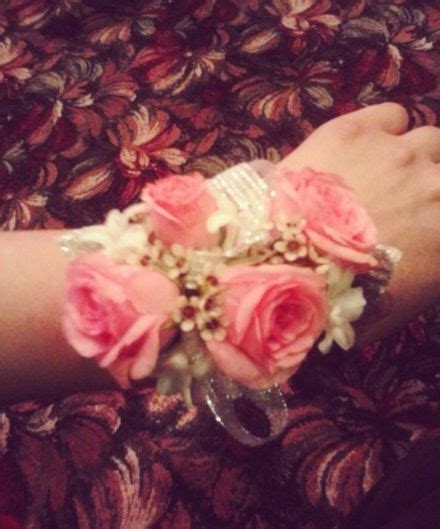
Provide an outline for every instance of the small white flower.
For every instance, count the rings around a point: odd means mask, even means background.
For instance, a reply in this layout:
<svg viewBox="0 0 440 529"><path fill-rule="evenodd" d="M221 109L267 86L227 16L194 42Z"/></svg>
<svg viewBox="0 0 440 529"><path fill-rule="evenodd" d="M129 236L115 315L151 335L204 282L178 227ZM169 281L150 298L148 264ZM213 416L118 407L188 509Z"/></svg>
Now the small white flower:
<svg viewBox="0 0 440 529"><path fill-rule="evenodd" d="M77 231L76 242L79 253L84 248L95 246L98 250L107 255L114 261L118 263L134 265L139 264L147 251L148 243L148 232L142 216L145 212L145 205L141 204L137 204L128 208L122 212L115 210L110 211L107 216L104 224L82 228L83 229ZM139 222L130 222L134 216L138 217Z"/></svg>
<svg viewBox="0 0 440 529"><path fill-rule="evenodd" d="M224 328L226 322L223 316L218 296L220 289L217 277L213 275L204 276L200 275L195 277L191 277L183 286L182 296L178 298L178 305L173 315L173 319L185 333L197 330L200 336L204 340L223 340L226 335Z"/></svg>
<svg viewBox="0 0 440 529"><path fill-rule="evenodd" d="M274 250L279 254L283 256L284 260L290 263L294 262L298 259L306 257L308 252L307 249L305 236L300 234L300 235L295 236L295 239L285 240L284 239L276 241L273 246Z"/></svg>
<svg viewBox="0 0 440 529"><path fill-rule="evenodd" d="M350 270L345 270L333 263L329 268L327 277L328 285L329 317L328 315L326 334L324 338L318 345L319 350L324 353L328 352L333 342L336 342L342 349L347 350L354 345L355 337L355 333L351 323L357 320L361 315L366 304L366 301L361 287L351 287L355 275Z"/></svg>
<svg viewBox="0 0 440 529"><path fill-rule="evenodd" d="M292 263L300 259L307 257L308 253L307 238L303 232L306 223L303 219L296 217L289 219L282 211L279 215L275 226L278 232L278 238L271 244L275 254L269 261L273 264Z"/></svg>
<svg viewBox="0 0 440 529"><path fill-rule="evenodd" d="M199 298L196 296L192 296L189 298L183 295L178 297L177 304L177 308L172 315L173 321L179 325L180 329L184 332L190 332L196 328L196 320L199 309Z"/></svg>
<svg viewBox="0 0 440 529"><path fill-rule="evenodd" d="M289 240L302 233L306 225L306 221L300 217L296 216L288 217L285 212L280 212L275 223L275 227L285 240Z"/></svg>
<svg viewBox="0 0 440 529"><path fill-rule="evenodd" d="M177 244L173 244L170 249L161 256L161 261L167 270L167 274L170 279L177 279L182 276L188 273L190 267L188 259L188 252L184 247Z"/></svg>

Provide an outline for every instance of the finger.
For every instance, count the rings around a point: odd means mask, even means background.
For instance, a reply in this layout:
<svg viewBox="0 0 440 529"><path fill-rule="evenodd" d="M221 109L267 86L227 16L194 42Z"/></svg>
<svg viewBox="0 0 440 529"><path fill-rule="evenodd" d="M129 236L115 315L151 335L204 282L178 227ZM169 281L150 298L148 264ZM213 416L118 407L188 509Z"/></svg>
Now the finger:
<svg viewBox="0 0 440 529"><path fill-rule="evenodd" d="M424 155L434 162L439 163L440 161L440 129L433 126L423 126L406 133L402 137L407 145L408 145L420 155Z"/></svg>
<svg viewBox="0 0 440 529"><path fill-rule="evenodd" d="M359 123L362 127L374 128L382 130L391 134L401 134L407 131L409 122L409 118L407 110L402 106L396 103L390 102L369 106L337 119L347 119L352 121L352 123Z"/></svg>

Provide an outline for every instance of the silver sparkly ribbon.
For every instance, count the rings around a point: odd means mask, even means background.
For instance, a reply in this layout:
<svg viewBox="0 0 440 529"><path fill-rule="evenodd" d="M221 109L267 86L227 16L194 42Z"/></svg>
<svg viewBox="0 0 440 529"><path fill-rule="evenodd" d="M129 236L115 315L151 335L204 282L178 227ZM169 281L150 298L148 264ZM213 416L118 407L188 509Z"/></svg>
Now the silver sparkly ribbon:
<svg viewBox="0 0 440 529"><path fill-rule="evenodd" d="M222 425L232 436L244 445L256 447L264 444L279 436L285 429L288 419L288 408L283 393L277 384L265 390L254 390L240 385L217 372L212 378L205 380L203 388L205 401L218 423ZM242 423L236 411L235 404L238 399L243 399L259 409L265 416L269 424L269 432L264 436L260 436L253 433Z"/></svg>

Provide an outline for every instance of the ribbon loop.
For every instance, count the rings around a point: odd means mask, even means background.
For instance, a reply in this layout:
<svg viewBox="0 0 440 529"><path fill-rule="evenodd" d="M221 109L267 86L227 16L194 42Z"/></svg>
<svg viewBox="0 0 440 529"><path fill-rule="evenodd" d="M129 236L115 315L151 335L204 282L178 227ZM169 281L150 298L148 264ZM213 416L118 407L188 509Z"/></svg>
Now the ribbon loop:
<svg viewBox="0 0 440 529"><path fill-rule="evenodd" d="M276 385L264 390L255 390L242 386L218 373L204 382L204 395L205 401L218 422L236 439L246 445L256 447L264 444L280 435L286 426L288 417L287 405L280 388ZM238 399L245 399L258 408L266 417L270 426L269 435L261 437L249 431L241 421L236 411L235 404Z"/></svg>

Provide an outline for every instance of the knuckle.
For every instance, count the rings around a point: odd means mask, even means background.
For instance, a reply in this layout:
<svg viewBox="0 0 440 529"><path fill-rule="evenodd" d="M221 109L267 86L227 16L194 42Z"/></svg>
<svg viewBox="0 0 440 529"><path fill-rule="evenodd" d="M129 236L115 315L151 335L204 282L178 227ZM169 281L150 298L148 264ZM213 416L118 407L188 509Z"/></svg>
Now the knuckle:
<svg viewBox="0 0 440 529"><path fill-rule="evenodd" d="M427 126L422 126L415 129L411 132L412 135L421 140L430 139L440 138L440 128L430 125L425 125Z"/></svg>
<svg viewBox="0 0 440 529"><path fill-rule="evenodd" d="M401 121L407 121L408 119L408 113L405 107L402 105L398 103L392 102L385 102L381 104L383 111L393 115L395 118Z"/></svg>
<svg viewBox="0 0 440 529"><path fill-rule="evenodd" d="M390 154L394 164L398 167L406 167L414 163L418 155L416 148L411 145L400 144L394 146Z"/></svg>

